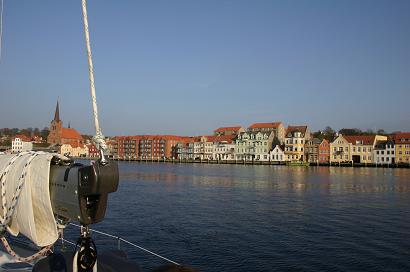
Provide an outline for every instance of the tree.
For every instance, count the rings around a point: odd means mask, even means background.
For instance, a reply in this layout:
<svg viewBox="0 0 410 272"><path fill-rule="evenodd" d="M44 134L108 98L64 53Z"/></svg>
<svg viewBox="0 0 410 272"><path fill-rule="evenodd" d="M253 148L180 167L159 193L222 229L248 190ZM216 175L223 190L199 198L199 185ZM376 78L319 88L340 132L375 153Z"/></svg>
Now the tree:
<svg viewBox="0 0 410 272"><path fill-rule="evenodd" d="M278 138L276 136L273 140L272 145L272 147L273 149L276 145L280 145L280 142Z"/></svg>
<svg viewBox="0 0 410 272"><path fill-rule="evenodd" d="M330 142L331 140L332 142L336 135L335 129L334 131L330 126L326 126L323 132L324 137L323 138Z"/></svg>
<svg viewBox="0 0 410 272"><path fill-rule="evenodd" d="M339 129L339 134L346 135L359 135L364 133L359 129L357 128L344 128L340 130Z"/></svg>
<svg viewBox="0 0 410 272"><path fill-rule="evenodd" d="M324 135L322 131L320 130L317 131L312 133L313 137L313 138L317 138L321 140L324 138Z"/></svg>
<svg viewBox="0 0 410 272"><path fill-rule="evenodd" d="M41 134L40 130L38 129L40 128L34 128L33 132L34 136L40 136Z"/></svg>
<svg viewBox="0 0 410 272"><path fill-rule="evenodd" d="M27 129L23 129L18 133L24 135L28 137L31 137L31 132Z"/></svg>
<svg viewBox="0 0 410 272"><path fill-rule="evenodd" d="M386 131L383 129L378 129L377 132L377 134L382 135L387 135Z"/></svg>
<svg viewBox="0 0 410 272"><path fill-rule="evenodd" d="M0 141L0 146L11 146L12 145L11 140L12 139L7 139L3 141Z"/></svg>
<svg viewBox="0 0 410 272"><path fill-rule="evenodd" d="M12 128L11 131L11 135L9 136L14 136L20 133L20 130L17 128Z"/></svg>
<svg viewBox="0 0 410 272"><path fill-rule="evenodd" d="M41 137L45 140L46 140L50 132L48 127L45 127L40 133Z"/></svg>

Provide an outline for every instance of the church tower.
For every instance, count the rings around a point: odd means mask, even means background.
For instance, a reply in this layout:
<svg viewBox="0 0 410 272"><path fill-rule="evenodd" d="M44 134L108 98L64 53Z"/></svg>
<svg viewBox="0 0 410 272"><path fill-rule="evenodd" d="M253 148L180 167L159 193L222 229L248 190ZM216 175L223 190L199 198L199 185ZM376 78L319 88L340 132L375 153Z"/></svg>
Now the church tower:
<svg viewBox="0 0 410 272"><path fill-rule="evenodd" d="M54 118L51 122L50 128L50 132L47 139L47 143L54 144L61 144L62 130L62 121L60 120L59 107L59 102L57 99L57 101Z"/></svg>

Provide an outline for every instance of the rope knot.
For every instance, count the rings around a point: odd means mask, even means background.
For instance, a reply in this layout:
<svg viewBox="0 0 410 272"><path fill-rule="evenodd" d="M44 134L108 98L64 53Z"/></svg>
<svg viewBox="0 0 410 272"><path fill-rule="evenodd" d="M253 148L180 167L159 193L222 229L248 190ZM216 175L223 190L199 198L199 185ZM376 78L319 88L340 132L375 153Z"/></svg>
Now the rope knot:
<svg viewBox="0 0 410 272"><path fill-rule="evenodd" d="M93 136L92 140L97 149L101 151L106 151L108 149L107 145L105 141L105 137L100 133L94 136Z"/></svg>

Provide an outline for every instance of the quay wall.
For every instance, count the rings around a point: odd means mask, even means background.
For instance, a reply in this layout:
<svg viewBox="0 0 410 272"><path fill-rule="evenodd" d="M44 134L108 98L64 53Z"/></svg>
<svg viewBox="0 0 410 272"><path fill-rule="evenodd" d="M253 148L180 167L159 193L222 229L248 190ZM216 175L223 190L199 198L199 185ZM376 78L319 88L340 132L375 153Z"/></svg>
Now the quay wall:
<svg viewBox="0 0 410 272"><path fill-rule="evenodd" d="M170 159L124 159L120 158L113 160L120 161L124 161L142 163L185 163L208 164L225 164L248 165L270 165L291 166L314 167L359 167L382 168L410 168L410 164L386 164L364 163L309 163L309 165L289 165L285 162L269 161L259 161L229 160L204 160ZM75 159L96 160L97 158L80 157Z"/></svg>

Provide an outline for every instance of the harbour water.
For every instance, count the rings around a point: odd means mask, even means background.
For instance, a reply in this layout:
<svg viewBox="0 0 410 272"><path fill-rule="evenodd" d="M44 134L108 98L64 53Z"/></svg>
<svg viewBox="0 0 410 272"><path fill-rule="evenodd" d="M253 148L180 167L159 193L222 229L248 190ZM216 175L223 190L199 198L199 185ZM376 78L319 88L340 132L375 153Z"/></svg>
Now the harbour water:
<svg viewBox="0 0 410 272"><path fill-rule="evenodd" d="M120 183L118 191L110 196L106 219L93 228L118 235L165 256L203 271L398 271L410 271L410 169L343 168L242 165L222 165L120 162ZM130 258L138 262L145 271L164 262L136 249L124 246ZM117 242L95 235L99 249L116 248Z"/></svg>

